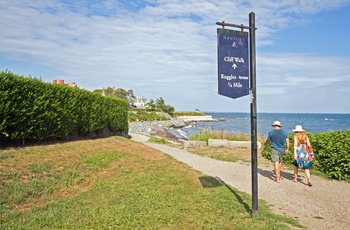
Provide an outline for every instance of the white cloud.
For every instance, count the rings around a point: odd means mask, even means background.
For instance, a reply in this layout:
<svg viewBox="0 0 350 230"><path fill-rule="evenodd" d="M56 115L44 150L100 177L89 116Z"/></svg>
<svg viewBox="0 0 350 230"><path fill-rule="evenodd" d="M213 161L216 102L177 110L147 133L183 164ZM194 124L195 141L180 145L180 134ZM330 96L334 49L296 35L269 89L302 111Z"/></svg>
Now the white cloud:
<svg viewBox="0 0 350 230"><path fill-rule="evenodd" d="M56 74L42 76L43 80L63 79L76 82L79 86L90 90L110 86L132 89L137 95L141 94L148 98L162 97L177 108L191 109L197 105L209 110L220 109L220 103L230 103L229 99L217 97L216 42L216 22L223 20L227 22L247 25L249 12L255 12L258 29L257 46L272 45L274 41L272 35L277 31L302 22L309 23L309 19L305 20L304 15L313 14L339 7L350 2L337 0L326 3L322 0L306 1L242 1L190 0L186 1L174 0L144 1L101 1L89 6L83 1L74 1L66 3L56 0L38 1L18 0L16 1L1 1L0 6L0 57L31 62L58 70ZM338 85L340 92L348 92L343 83L350 81L349 57L316 57L311 54L286 54L258 53L257 68L258 94L262 96L287 95L293 90L304 88L332 87ZM239 104L250 99L239 99L231 104Z"/></svg>
<svg viewBox="0 0 350 230"><path fill-rule="evenodd" d="M281 87L296 88L312 88L334 84L340 84L350 81L350 67L346 64L350 62L350 57L323 57L310 54L260 54L257 61L259 74L260 73L265 76L264 79L260 79L259 83L263 86L267 86L272 85Z"/></svg>

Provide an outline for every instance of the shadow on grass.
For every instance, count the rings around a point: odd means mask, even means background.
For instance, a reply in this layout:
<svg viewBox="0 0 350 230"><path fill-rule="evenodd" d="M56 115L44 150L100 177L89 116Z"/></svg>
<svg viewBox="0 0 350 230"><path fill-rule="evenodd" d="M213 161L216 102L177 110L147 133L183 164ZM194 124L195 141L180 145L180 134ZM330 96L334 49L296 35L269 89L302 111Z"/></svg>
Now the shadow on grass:
<svg viewBox="0 0 350 230"><path fill-rule="evenodd" d="M224 185L217 179L213 177L209 176L201 176L203 177L199 177L199 179L201 183L204 188L210 188L222 186Z"/></svg>
<svg viewBox="0 0 350 230"><path fill-rule="evenodd" d="M249 206L246 202L244 202L240 195L228 185L218 177L204 176L203 176L199 178L199 179L201 183L204 188L209 188L222 186L224 185L236 198L239 202L241 204L242 204L246 211L251 214L252 212Z"/></svg>

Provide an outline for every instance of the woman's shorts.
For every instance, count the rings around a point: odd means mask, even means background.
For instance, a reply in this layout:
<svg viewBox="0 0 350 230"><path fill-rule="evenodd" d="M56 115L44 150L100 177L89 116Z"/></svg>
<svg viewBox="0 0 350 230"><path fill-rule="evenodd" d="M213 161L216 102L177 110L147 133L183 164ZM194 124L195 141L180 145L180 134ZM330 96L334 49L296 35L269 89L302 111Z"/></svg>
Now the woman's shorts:
<svg viewBox="0 0 350 230"><path fill-rule="evenodd" d="M270 155L271 156L271 160L273 163L276 162L282 162L283 154L284 154L283 152L279 152L276 150L272 148Z"/></svg>

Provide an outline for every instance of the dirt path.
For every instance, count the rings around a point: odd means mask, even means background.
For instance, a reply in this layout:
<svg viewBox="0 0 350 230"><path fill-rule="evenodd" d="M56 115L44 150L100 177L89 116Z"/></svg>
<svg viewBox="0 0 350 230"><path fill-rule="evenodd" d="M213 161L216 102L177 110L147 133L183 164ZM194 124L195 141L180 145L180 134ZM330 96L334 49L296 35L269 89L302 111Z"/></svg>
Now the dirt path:
<svg viewBox="0 0 350 230"><path fill-rule="evenodd" d="M283 169L281 174L282 178L280 184L274 181L272 169L272 164L261 164L259 161L258 172L258 198L264 200L271 205L271 210L275 213L297 219L300 223L310 229L326 229L341 230L350 228L350 183L327 180L316 176L312 176L313 187L307 187L304 172L299 172L299 180L297 183L292 181L294 171ZM225 162L216 160L206 157L202 157L188 152L184 150L163 145L146 142L149 137L138 134L131 133L132 140L144 143L146 145L163 152L205 174L213 177L217 177L229 185L243 192L251 194L251 168L250 163L236 162Z"/></svg>

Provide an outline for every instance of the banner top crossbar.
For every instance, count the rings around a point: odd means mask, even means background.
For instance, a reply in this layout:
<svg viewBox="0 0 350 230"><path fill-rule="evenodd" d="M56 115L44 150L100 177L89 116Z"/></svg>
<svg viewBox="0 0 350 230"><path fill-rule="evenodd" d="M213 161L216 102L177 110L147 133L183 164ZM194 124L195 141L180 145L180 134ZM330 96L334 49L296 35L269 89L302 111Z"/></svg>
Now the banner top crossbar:
<svg viewBox="0 0 350 230"><path fill-rule="evenodd" d="M226 23L223 21L221 22L216 22L217 25L221 25L224 29L225 26L234 27L241 28L242 30L245 29L251 29L251 27L247 26L242 25L244 24L238 25L236 24ZM257 29L256 27L255 30Z"/></svg>

